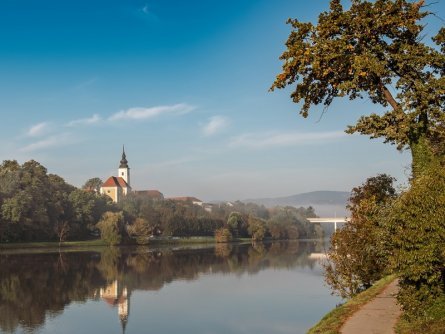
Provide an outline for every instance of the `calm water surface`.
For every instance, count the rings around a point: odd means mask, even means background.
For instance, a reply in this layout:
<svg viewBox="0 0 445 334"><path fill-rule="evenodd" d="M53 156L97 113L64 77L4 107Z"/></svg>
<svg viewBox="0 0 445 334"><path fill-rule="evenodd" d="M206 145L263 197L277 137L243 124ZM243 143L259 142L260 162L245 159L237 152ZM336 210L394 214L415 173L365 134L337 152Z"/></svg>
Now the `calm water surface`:
<svg viewBox="0 0 445 334"><path fill-rule="evenodd" d="M256 333L303 333L339 302L324 285L320 265L309 254L320 252L321 246L316 242L296 242L247 245L223 245L186 248L108 248L85 252L7 253L0 253L0 333L194 333Z"/></svg>

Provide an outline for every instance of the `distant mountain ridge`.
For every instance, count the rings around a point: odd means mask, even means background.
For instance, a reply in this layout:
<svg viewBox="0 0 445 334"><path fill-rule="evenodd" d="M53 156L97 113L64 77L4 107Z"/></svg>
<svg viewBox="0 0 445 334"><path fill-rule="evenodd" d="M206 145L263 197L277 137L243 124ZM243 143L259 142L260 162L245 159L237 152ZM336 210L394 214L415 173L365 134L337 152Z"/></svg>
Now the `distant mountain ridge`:
<svg viewBox="0 0 445 334"><path fill-rule="evenodd" d="M329 206L343 208L345 207L350 196L350 192L336 191L313 191L284 197L268 198L248 199L242 200L242 202L249 203L254 203L259 205L263 205L267 207L282 206L312 206L316 207L323 206Z"/></svg>

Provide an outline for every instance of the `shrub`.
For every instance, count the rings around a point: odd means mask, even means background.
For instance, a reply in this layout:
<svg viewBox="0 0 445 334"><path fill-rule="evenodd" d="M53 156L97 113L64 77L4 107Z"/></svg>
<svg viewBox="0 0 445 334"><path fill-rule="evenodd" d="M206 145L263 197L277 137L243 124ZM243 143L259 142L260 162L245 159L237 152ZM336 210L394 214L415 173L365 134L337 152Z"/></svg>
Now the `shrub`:
<svg viewBox="0 0 445 334"><path fill-rule="evenodd" d="M101 233L101 237L107 244L112 245L117 245L121 243L123 238L124 230L124 217L122 212L117 213L108 211L104 213L101 219L97 225Z"/></svg>
<svg viewBox="0 0 445 334"><path fill-rule="evenodd" d="M376 281L382 278L388 265L388 250L386 240L387 234L381 223L383 211L395 196L395 191L392 185L394 179L384 174L367 179L365 183L352 190L348 207L351 212L351 220L333 235L327 261L324 265L325 269L325 280L334 292L345 298L351 297L368 288Z"/></svg>
<svg viewBox="0 0 445 334"><path fill-rule="evenodd" d="M439 298L444 297L445 268L445 170L439 165L433 165L411 182L411 188L400 196L395 202L386 222L391 238L393 252L392 263L394 269L398 272L400 288L399 299L408 317L413 316L423 316L422 312L435 302Z"/></svg>
<svg viewBox="0 0 445 334"><path fill-rule="evenodd" d="M232 239L232 235L229 229L227 228L220 228L215 231L215 239L217 243L223 243L230 242Z"/></svg>

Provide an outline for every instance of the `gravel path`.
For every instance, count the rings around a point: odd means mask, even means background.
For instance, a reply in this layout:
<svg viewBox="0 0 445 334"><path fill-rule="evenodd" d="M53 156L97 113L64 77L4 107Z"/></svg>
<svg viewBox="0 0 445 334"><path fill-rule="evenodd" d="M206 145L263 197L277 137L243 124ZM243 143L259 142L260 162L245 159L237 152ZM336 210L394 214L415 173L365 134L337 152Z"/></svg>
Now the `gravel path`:
<svg viewBox="0 0 445 334"><path fill-rule="evenodd" d="M349 318L341 330L341 334L395 334L393 329L401 313L400 307L396 302L395 294L396 295L398 291L397 279L392 282L375 298L366 304Z"/></svg>

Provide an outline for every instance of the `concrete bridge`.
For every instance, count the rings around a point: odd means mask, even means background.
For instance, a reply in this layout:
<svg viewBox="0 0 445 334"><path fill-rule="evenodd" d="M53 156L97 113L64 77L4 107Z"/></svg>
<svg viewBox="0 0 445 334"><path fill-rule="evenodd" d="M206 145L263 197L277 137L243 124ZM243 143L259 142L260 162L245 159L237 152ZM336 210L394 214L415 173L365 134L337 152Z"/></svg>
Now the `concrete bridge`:
<svg viewBox="0 0 445 334"><path fill-rule="evenodd" d="M333 223L334 225L335 231L337 228L337 223L345 223L351 220L350 219L350 218L345 217L341 218L335 217L333 218L307 218L307 220L311 223Z"/></svg>

